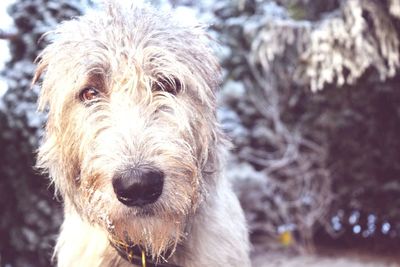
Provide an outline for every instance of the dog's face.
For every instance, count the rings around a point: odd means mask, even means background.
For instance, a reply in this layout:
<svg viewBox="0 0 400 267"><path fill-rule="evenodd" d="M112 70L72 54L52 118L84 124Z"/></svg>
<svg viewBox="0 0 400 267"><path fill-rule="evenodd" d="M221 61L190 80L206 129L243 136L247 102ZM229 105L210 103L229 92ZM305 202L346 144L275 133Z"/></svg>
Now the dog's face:
<svg viewBox="0 0 400 267"><path fill-rule="evenodd" d="M49 114L44 143L39 150L38 166L49 172L57 189L64 198L68 208L76 210L85 220L103 227L110 235L110 239L120 242L139 244L155 255L159 255L165 250L174 246L183 236L188 217L199 205L207 188L213 181L207 173L216 171L218 158L219 127L216 123L214 91L219 80L219 71L215 60L204 41L204 34L200 29L182 26L166 15L162 15L147 7L138 7L127 11L112 4L106 12L97 12L64 24L57 30L55 40L42 52L34 82L45 71L39 105L42 109L48 106Z"/></svg>

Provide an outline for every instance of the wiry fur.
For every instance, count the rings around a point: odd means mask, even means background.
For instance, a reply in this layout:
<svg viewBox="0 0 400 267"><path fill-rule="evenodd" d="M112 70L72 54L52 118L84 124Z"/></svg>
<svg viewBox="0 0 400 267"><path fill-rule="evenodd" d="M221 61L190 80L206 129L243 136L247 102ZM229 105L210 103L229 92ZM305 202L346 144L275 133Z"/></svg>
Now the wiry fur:
<svg viewBox="0 0 400 267"><path fill-rule="evenodd" d="M183 266L249 266L249 246L243 213L230 185L221 172L221 160L225 143L216 119L215 94L220 75L218 65L206 43L206 36L201 28L181 25L168 15L162 14L147 6L134 7L125 10L112 2L106 5L105 11L97 11L72 21L65 22L52 35L52 42L41 54L34 82L42 75L43 81L39 104L41 111L48 106L49 114L44 142L39 151L37 166L49 173L56 188L65 201L65 218L56 248L57 266L131 266L128 262L121 258L110 244L110 241L124 242L126 237L145 248L154 258L169 257L168 261ZM118 201L113 191L111 180L114 174L128 165L140 166L153 165L165 172L165 183L160 199L145 209L125 206ZM94 87L101 91L101 99L90 105L83 105L79 98L79 91L88 86ZM181 87L181 92L175 95L154 88L157 84L162 87L166 83Z"/></svg>

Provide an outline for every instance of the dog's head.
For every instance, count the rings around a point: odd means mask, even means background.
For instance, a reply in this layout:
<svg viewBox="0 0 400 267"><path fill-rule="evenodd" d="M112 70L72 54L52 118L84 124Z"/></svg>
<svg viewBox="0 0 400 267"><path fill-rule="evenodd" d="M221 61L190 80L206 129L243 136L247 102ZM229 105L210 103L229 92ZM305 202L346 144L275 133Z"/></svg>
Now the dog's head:
<svg viewBox="0 0 400 267"><path fill-rule="evenodd" d="M181 25L169 15L162 14L147 6L141 6L124 9L115 3L109 3L103 11L97 11L63 24L51 35L51 42L39 57L38 66L34 81L43 76L42 88L39 101L39 109L48 109L49 114L44 142L39 150L38 167L49 173L57 189L64 198L67 207L79 213L83 219L103 227L110 233L110 238L119 242L134 243L143 246L154 255L159 255L165 250L174 246L183 237L188 218L194 212L214 181L215 173L218 169L218 149L221 137L216 118L215 90L218 85L220 75L218 65L207 44L207 37L201 28Z"/></svg>

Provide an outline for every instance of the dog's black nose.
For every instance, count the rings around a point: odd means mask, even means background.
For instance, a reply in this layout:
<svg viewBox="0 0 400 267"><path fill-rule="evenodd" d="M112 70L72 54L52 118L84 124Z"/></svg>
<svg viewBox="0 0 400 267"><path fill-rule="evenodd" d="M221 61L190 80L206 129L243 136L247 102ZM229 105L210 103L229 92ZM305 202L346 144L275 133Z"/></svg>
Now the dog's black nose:
<svg viewBox="0 0 400 267"><path fill-rule="evenodd" d="M138 167L136 168L130 168L123 171L117 173L113 178L112 184L113 184L114 191L119 201L128 206L137 206L141 207L147 204L153 203L161 196L163 188L164 180L164 173L160 170L154 168L146 167Z"/></svg>

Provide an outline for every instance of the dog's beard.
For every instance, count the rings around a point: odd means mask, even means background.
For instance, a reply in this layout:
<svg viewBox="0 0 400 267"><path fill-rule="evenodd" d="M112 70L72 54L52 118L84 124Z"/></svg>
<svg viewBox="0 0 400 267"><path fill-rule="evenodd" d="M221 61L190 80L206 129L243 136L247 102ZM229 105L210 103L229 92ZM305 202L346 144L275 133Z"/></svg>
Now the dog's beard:
<svg viewBox="0 0 400 267"><path fill-rule="evenodd" d="M138 246L154 259L167 258L174 253L176 246L186 237L185 230L186 223L189 215L193 210L189 204L185 208L181 205L174 210L171 208L168 210L160 203L151 204L142 208L136 207L127 207L118 201L111 189L95 189L88 187L83 192L87 198L88 203L82 205L86 207L83 213L91 223L99 225L108 232L110 242L117 246L127 247Z"/></svg>
<svg viewBox="0 0 400 267"><path fill-rule="evenodd" d="M180 216L166 217L137 217L131 220L128 219L115 221L113 229L110 233L110 242L129 247L135 245L143 249L147 254L152 256L155 259L160 257L167 258L174 253L177 245L179 243L184 239L185 235L184 230L185 222L185 218Z"/></svg>

